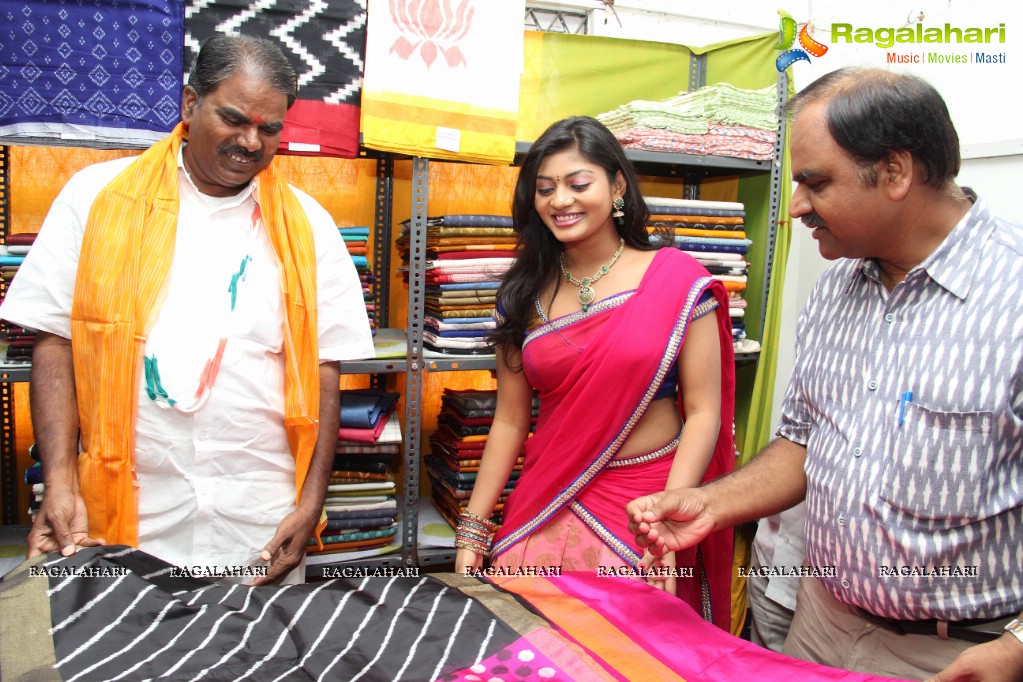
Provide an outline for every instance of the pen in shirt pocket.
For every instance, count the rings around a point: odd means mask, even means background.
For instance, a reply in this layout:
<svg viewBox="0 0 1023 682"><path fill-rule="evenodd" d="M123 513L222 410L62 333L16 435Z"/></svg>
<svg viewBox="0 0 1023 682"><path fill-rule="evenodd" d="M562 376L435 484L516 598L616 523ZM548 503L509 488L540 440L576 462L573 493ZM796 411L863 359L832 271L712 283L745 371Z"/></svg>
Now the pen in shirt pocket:
<svg viewBox="0 0 1023 682"><path fill-rule="evenodd" d="M903 425L906 404L912 401L913 397L913 391L906 391L902 393L899 404L897 422L897 426Z"/></svg>

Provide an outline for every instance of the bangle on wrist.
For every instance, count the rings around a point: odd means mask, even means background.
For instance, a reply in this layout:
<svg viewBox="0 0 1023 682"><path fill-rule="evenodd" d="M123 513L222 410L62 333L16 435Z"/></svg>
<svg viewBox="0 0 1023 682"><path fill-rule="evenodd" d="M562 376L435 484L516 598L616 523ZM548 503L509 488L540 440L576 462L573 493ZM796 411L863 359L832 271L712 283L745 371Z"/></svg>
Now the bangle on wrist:
<svg viewBox="0 0 1023 682"><path fill-rule="evenodd" d="M484 533L474 529L468 529L460 525L456 528L455 533L456 537L471 541L475 541L489 546L491 539L491 533Z"/></svg>
<svg viewBox="0 0 1023 682"><path fill-rule="evenodd" d="M466 549L482 556L489 556L491 542L493 533L497 525L491 520L464 509L460 514L455 531L455 537L454 546L459 549Z"/></svg>
<svg viewBox="0 0 1023 682"><path fill-rule="evenodd" d="M482 556L489 556L489 548L488 546L478 542L474 542L456 537L454 543L455 549L466 549Z"/></svg>
<svg viewBox="0 0 1023 682"><path fill-rule="evenodd" d="M489 518L485 518L466 509L460 513L459 522L460 524L464 522L474 522L480 524L485 527L488 531L493 532L496 528L496 523Z"/></svg>

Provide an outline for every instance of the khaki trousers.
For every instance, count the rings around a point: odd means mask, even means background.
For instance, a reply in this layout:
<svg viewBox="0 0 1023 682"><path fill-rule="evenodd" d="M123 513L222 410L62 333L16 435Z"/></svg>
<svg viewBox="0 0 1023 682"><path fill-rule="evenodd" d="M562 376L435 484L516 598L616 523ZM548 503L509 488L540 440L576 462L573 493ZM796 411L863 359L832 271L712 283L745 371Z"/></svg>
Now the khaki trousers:
<svg viewBox="0 0 1023 682"><path fill-rule="evenodd" d="M852 671L915 680L926 679L946 667L963 651L975 643L956 639L943 640L935 636L911 634L902 635L877 626L865 620L856 609L837 601L816 578L802 578L797 599L797 607L784 648L785 655Z"/></svg>
<svg viewBox="0 0 1023 682"><path fill-rule="evenodd" d="M765 593L769 583L769 578L758 575L757 570L761 567L754 550L751 557L751 573L747 579L747 592L751 615L750 639L753 643L776 652L782 652L795 612L767 597ZM798 578L777 578L781 580L801 580Z"/></svg>

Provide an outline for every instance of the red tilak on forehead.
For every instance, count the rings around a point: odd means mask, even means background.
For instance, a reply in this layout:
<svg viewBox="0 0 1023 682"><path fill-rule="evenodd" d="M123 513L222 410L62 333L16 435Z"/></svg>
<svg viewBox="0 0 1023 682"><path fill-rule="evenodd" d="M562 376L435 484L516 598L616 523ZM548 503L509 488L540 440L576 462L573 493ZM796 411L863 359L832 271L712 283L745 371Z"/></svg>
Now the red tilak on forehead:
<svg viewBox="0 0 1023 682"><path fill-rule="evenodd" d="M253 115L249 118L257 125L262 125L265 121L261 116L257 115Z"/></svg>

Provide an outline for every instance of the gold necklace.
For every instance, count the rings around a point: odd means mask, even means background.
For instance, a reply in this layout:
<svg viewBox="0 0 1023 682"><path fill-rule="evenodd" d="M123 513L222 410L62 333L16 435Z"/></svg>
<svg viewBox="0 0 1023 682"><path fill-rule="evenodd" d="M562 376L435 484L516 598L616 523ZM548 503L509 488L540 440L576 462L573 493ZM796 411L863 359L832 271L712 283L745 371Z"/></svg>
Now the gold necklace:
<svg viewBox="0 0 1023 682"><path fill-rule="evenodd" d="M572 276L570 272L566 269L564 252L560 253L559 260L560 268L566 280L567 281L579 287L578 300L582 307L582 312L587 312L589 306L593 301L595 297L595 293L591 285L597 281L604 275L608 273L611 268L617 261L624 249L624 239L620 238L620 242L619 246L609 261L598 269L598 271L591 276L580 280Z"/></svg>

